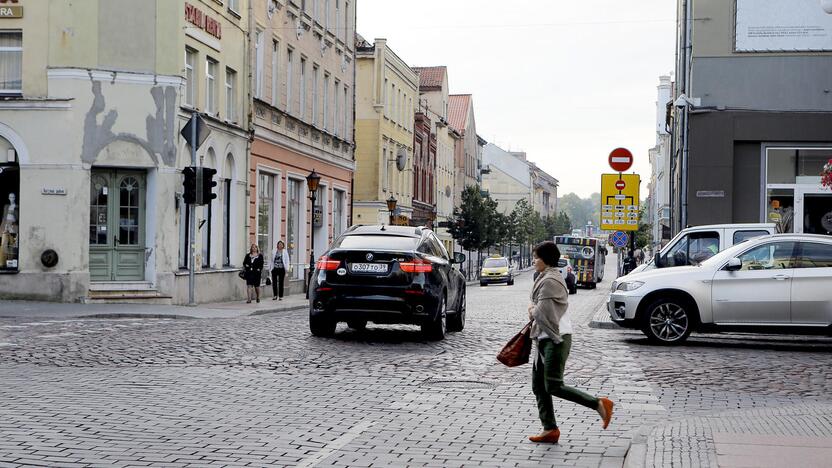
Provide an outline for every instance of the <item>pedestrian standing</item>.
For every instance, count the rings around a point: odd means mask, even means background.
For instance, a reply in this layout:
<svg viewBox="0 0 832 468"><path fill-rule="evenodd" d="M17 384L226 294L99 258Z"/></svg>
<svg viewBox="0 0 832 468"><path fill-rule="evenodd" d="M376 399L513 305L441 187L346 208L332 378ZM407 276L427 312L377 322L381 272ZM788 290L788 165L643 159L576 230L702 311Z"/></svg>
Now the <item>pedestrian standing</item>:
<svg viewBox="0 0 832 468"><path fill-rule="evenodd" d="M528 307L529 318L533 321L530 336L538 343L533 366L532 388L537 400L539 415L543 428L543 433L528 437L532 442L557 443L560 435L554 412L552 396L574 402L597 411L602 419L602 425L605 430L611 419L613 411L613 402L605 397L597 398L577 389L564 385L564 370L571 348L573 328L568 310L568 290L557 266L560 254L556 244L550 240L540 244L534 249L533 266L540 275L534 283L531 294L531 302Z"/></svg>
<svg viewBox="0 0 832 468"><path fill-rule="evenodd" d="M247 299L246 303L251 303L253 297L256 298L256 302L260 303L260 285L262 277L262 272L264 265L264 259L257 244L251 244L249 253L245 256L243 264L245 270L245 274L247 287Z"/></svg>
<svg viewBox="0 0 832 468"><path fill-rule="evenodd" d="M287 268L290 263L288 252L283 241L278 241L275 249L272 253L271 260L271 264L269 270L271 274L273 294L273 300L282 300L284 293L284 280Z"/></svg>

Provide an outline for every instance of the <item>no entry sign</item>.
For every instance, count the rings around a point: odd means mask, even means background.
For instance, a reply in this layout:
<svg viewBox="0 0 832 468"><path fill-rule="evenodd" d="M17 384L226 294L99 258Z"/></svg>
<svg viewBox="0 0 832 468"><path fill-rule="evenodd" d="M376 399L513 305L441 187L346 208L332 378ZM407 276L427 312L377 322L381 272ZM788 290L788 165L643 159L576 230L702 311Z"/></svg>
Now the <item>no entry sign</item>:
<svg viewBox="0 0 832 468"><path fill-rule="evenodd" d="M623 172L627 170L632 166L633 160L633 156L631 152L624 148L615 148L610 154L608 159L610 167L615 171L619 172Z"/></svg>
<svg viewBox="0 0 832 468"><path fill-rule="evenodd" d="M619 180L615 182L615 188L620 191L625 189L626 188L626 184L623 180Z"/></svg>

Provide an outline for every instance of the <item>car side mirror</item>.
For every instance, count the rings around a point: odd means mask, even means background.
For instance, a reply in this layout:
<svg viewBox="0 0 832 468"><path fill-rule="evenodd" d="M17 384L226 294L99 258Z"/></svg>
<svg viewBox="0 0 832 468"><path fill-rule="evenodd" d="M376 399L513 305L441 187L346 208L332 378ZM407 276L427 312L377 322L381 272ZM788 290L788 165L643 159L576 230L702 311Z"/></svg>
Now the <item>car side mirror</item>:
<svg viewBox="0 0 832 468"><path fill-rule="evenodd" d="M462 264L466 261L466 257L464 253L454 252L453 255L452 263L457 264Z"/></svg>
<svg viewBox="0 0 832 468"><path fill-rule="evenodd" d="M730 271L736 271L741 269L742 267L742 262L738 257L737 259L736 257L729 260L725 267L725 270Z"/></svg>
<svg viewBox="0 0 832 468"><path fill-rule="evenodd" d="M665 261L665 257L657 254L655 257L655 264L656 268L662 268L666 266Z"/></svg>

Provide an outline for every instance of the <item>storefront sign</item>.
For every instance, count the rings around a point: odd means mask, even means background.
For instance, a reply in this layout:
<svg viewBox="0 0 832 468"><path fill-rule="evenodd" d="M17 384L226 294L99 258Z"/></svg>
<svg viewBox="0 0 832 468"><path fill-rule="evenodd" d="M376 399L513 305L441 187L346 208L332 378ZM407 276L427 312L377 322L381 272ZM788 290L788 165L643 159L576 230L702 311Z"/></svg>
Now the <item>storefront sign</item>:
<svg viewBox="0 0 832 468"><path fill-rule="evenodd" d="M701 198L723 198L725 197L725 193L722 189L718 191L697 191L696 193L696 197Z"/></svg>
<svg viewBox="0 0 832 468"><path fill-rule="evenodd" d="M0 18L23 18L23 6L0 6Z"/></svg>
<svg viewBox="0 0 832 468"><path fill-rule="evenodd" d="M199 28L218 39L221 39L222 32L221 29L221 23L214 19L206 15L203 11L188 3L185 3L185 17L186 21Z"/></svg>
<svg viewBox="0 0 832 468"><path fill-rule="evenodd" d="M62 187L56 187L52 188L44 187L42 189L42 195L59 195L63 196L67 195L66 189Z"/></svg>

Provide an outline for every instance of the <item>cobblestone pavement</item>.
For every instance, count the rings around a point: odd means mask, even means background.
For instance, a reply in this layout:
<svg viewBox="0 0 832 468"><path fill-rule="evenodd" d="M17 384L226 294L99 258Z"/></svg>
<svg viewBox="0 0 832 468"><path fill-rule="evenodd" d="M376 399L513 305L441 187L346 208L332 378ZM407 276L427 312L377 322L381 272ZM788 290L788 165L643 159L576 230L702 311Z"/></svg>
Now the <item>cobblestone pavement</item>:
<svg viewBox="0 0 832 468"><path fill-rule="evenodd" d="M567 368L567 381L594 394L611 396L618 403L612 425L604 432L595 413L567 402L555 403L563 434L559 445L532 445L525 437L540 430L530 383L530 366L508 369L493 359L498 350L524 323L531 278L527 272L512 286L469 287L467 328L439 342L425 342L415 326L377 326L360 333L340 326L334 339L310 337L305 311L233 319L181 320L164 319L0 320L0 466L28 464L43 466L207 466L620 466L632 440L644 442L649 466L697 466L717 463L715 435L742 423L744 411L760 411L766 424L777 425L789 417L807 418L831 404L830 339L734 335L695 335L688 345L675 348L652 348L638 332L586 327L605 299L609 282L570 297L575 324L574 347ZM821 433L831 427L815 424Z"/></svg>

